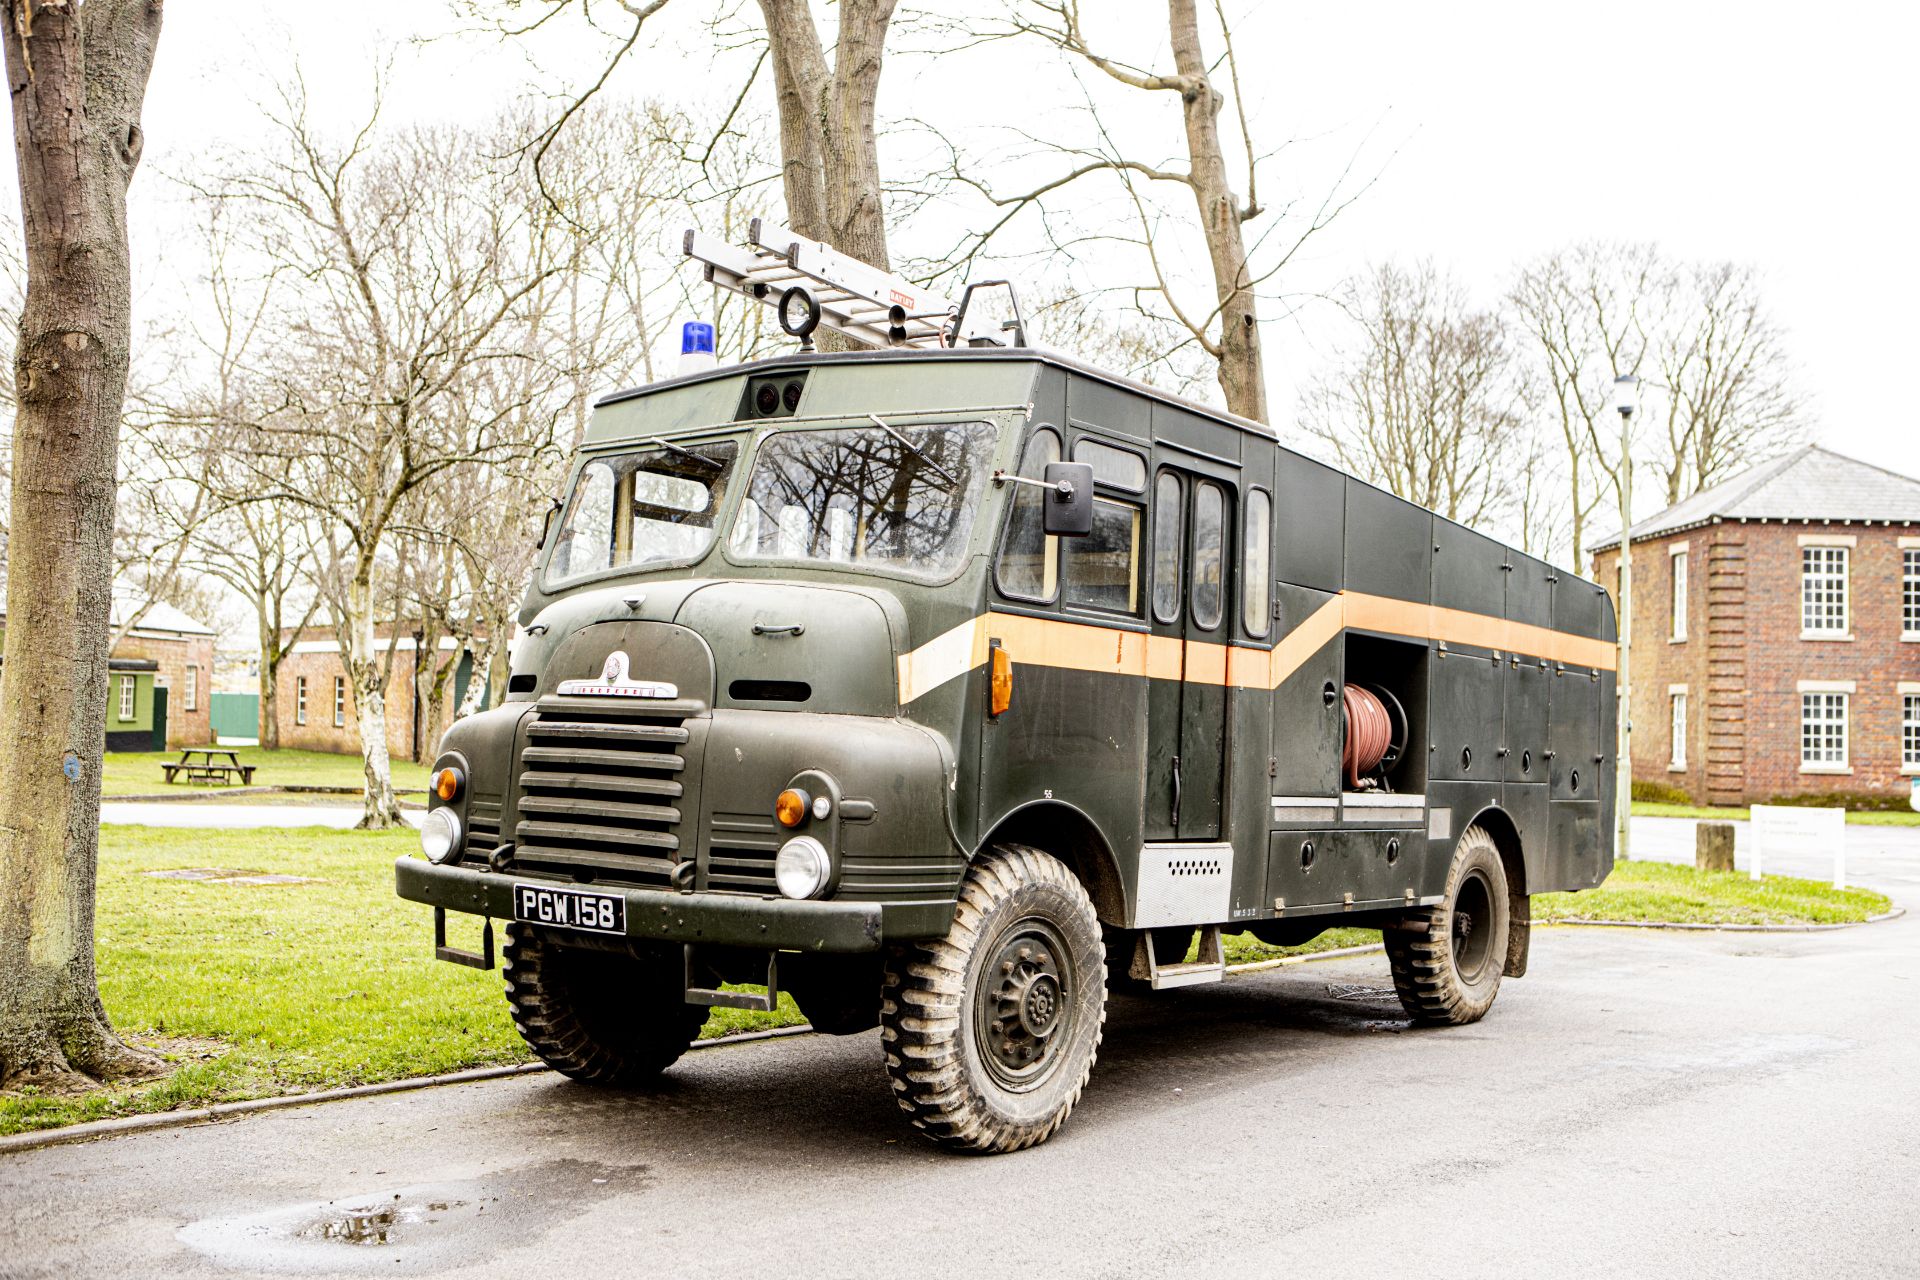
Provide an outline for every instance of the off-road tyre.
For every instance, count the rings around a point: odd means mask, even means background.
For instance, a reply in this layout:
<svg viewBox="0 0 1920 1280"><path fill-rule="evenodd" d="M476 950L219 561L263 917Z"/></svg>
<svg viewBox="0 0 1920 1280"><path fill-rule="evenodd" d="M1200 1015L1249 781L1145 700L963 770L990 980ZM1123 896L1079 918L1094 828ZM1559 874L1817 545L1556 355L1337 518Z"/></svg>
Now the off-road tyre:
<svg viewBox="0 0 1920 1280"><path fill-rule="evenodd" d="M897 947L889 954L882 993L882 1036L887 1069L897 1101L918 1129L944 1147L974 1153L1005 1153L1033 1146L1057 1132L1077 1102L1097 1057L1106 1011L1106 961L1099 920L1085 890L1062 863L1037 848L1004 844L981 855L963 880L952 926L941 941Z"/></svg>
<svg viewBox="0 0 1920 1280"><path fill-rule="evenodd" d="M1490 834L1477 825L1464 830L1455 848L1442 904L1406 914L1400 926L1383 929L1383 939L1399 999L1407 1013L1417 1022L1432 1025L1465 1025L1485 1017L1497 994L1508 951L1509 914L1508 883L1499 851Z"/></svg>
<svg viewBox="0 0 1920 1280"><path fill-rule="evenodd" d="M535 926L509 922L503 951L506 993L516 1028L525 1042L544 1063L574 1080L596 1085L627 1086L647 1083L679 1059L698 1035L711 1010L684 1002L681 986L663 969L668 959L652 965L628 955L558 946Z"/></svg>

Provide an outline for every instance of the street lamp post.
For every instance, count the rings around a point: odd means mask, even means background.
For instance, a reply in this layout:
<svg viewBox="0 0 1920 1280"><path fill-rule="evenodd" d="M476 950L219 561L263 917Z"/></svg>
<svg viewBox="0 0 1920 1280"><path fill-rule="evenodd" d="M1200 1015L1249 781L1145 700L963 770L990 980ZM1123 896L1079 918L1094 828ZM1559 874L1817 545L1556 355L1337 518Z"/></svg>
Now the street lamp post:
<svg viewBox="0 0 1920 1280"><path fill-rule="evenodd" d="M1620 443L1618 485L1621 533L1620 538L1618 592L1617 713L1616 857L1621 860L1630 859L1630 829L1632 781L1631 728L1631 678L1630 663L1632 624L1632 481L1631 420L1637 408L1639 378L1629 374L1615 378L1615 402L1620 418Z"/></svg>

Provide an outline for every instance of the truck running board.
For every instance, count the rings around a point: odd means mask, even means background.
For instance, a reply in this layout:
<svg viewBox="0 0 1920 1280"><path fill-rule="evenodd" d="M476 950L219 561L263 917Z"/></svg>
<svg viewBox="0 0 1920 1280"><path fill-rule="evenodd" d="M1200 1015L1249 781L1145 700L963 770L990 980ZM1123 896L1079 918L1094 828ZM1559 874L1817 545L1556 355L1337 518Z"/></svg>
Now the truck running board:
<svg viewBox="0 0 1920 1280"><path fill-rule="evenodd" d="M1202 926L1198 956L1195 961L1163 964L1155 954L1152 932L1145 930L1139 932L1130 971L1131 978L1149 983L1151 989L1156 990L1193 985L1222 982L1225 975L1225 966L1219 925Z"/></svg>

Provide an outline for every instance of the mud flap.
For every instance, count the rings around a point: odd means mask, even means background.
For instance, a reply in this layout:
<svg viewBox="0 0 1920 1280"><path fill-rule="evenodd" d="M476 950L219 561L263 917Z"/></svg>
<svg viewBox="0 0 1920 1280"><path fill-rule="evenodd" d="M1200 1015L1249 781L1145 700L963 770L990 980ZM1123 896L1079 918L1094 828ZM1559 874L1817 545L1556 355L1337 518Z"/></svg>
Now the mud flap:
<svg viewBox="0 0 1920 1280"><path fill-rule="evenodd" d="M1505 977L1516 978L1524 976L1527 970L1530 944L1530 896L1516 893L1509 895L1509 920L1507 953L1503 973Z"/></svg>

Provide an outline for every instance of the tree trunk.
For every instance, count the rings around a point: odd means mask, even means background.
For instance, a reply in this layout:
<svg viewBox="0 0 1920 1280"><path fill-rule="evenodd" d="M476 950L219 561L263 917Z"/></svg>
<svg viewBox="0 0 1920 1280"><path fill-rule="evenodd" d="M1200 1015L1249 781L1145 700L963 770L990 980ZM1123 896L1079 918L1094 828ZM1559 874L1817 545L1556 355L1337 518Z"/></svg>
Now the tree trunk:
<svg viewBox="0 0 1920 1280"><path fill-rule="evenodd" d="M346 621L351 643L341 647L355 695L356 722L360 738L365 781L363 816L356 829L386 829L401 824L403 820L392 785L385 702L387 666L377 659L374 613L376 599L368 563L355 577L348 589L349 617Z"/></svg>
<svg viewBox="0 0 1920 1280"><path fill-rule="evenodd" d="M262 750L278 750L280 745L277 718L277 677L280 658L280 638L269 622L270 612L266 596L260 595L255 602L257 613L260 650L258 681L259 696L258 719L258 740Z"/></svg>
<svg viewBox="0 0 1920 1280"><path fill-rule="evenodd" d="M4 35L29 277L18 333L4 681L0 681L0 1087L84 1088L94 1081L157 1072L158 1058L125 1046L114 1033L98 996L93 944L100 780L105 734L117 448L130 351L130 275L125 196L142 147L138 119L161 19L159 0L91 0L85 6L5 0Z"/></svg>
<svg viewBox="0 0 1920 1280"><path fill-rule="evenodd" d="M457 720L479 712L487 702L492 680L493 661L500 627L490 625L488 632L474 656L467 689L454 715Z"/></svg>
<svg viewBox="0 0 1920 1280"><path fill-rule="evenodd" d="M805 0L760 0L772 55L782 157L783 190L789 227L802 235L825 242L829 240L824 182L823 137L817 113L829 76L813 18Z"/></svg>
<svg viewBox="0 0 1920 1280"><path fill-rule="evenodd" d="M878 163L875 112L884 45L895 0L841 0L832 78L817 106L823 138L824 185L831 244L842 252L884 270L890 267Z"/></svg>
<svg viewBox="0 0 1920 1280"><path fill-rule="evenodd" d="M1177 70L1184 83L1182 99L1192 185L1214 275L1220 320L1218 377L1229 411L1265 424L1268 412L1256 301L1248 271L1239 201L1231 189L1218 126L1218 115L1225 101L1212 87L1201 47L1195 0L1169 0L1171 42Z"/></svg>

